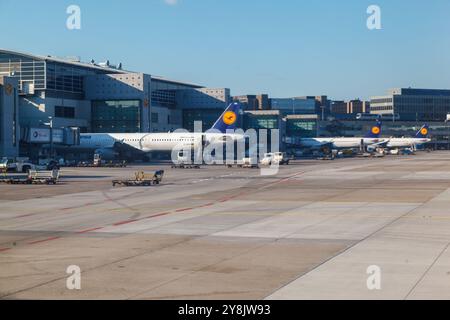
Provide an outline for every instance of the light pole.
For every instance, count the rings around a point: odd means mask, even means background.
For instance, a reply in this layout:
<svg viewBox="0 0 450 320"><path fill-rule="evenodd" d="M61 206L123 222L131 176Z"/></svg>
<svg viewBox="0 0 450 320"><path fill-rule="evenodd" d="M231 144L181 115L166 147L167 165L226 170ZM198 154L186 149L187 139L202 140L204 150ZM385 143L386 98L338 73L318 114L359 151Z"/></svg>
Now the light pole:
<svg viewBox="0 0 450 320"><path fill-rule="evenodd" d="M320 108L321 108L322 112L322 121L326 120L325 119L325 109L326 107L322 105Z"/></svg>
<svg viewBox="0 0 450 320"><path fill-rule="evenodd" d="M53 117L51 117L51 116L47 118L49 118L49 122L48 123L44 123L44 125L49 126L50 130L50 157L54 156L53 155Z"/></svg>
<svg viewBox="0 0 450 320"><path fill-rule="evenodd" d="M51 117L49 117L50 123L50 155L52 159L53 157L53 118Z"/></svg>

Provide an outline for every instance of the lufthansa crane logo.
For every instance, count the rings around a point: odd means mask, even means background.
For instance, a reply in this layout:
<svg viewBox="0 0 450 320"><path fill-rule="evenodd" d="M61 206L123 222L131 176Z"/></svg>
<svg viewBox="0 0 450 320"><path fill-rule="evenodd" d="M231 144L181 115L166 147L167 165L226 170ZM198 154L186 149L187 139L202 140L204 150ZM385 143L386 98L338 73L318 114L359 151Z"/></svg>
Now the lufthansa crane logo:
<svg viewBox="0 0 450 320"><path fill-rule="evenodd" d="M376 135L380 134L380 128L378 127L374 127L372 128L372 132L375 136Z"/></svg>
<svg viewBox="0 0 450 320"><path fill-rule="evenodd" d="M236 113L232 111L229 111L225 113L223 117L223 120L226 125L232 125L236 122L237 118Z"/></svg>
<svg viewBox="0 0 450 320"><path fill-rule="evenodd" d="M428 135L428 129L426 128L424 128L421 130L421 134L425 136Z"/></svg>
<svg viewBox="0 0 450 320"><path fill-rule="evenodd" d="M5 91L7 95L11 95L13 92L13 86L11 84L7 84L5 87Z"/></svg>

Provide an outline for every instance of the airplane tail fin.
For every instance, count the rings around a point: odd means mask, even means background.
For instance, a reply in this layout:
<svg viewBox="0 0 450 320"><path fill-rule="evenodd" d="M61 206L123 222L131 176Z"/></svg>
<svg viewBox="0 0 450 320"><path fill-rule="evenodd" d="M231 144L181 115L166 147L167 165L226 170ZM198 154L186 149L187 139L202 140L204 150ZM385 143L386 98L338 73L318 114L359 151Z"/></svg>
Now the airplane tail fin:
<svg viewBox="0 0 450 320"><path fill-rule="evenodd" d="M427 138L429 133L429 125L425 124L418 132L417 131L416 138Z"/></svg>
<svg viewBox="0 0 450 320"><path fill-rule="evenodd" d="M229 130L236 130L238 125L240 124L240 120L242 113L242 107L240 103L235 102L235 103L230 104L224 112L216 122L210 130L216 130L222 133L226 133L228 129Z"/></svg>
<svg viewBox="0 0 450 320"><path fill-rule="evenodd" d="M381 136L382 128L382 124L381 120L377 120L376 125L372 127L365 137L366 138L378 138Z"/></svg>

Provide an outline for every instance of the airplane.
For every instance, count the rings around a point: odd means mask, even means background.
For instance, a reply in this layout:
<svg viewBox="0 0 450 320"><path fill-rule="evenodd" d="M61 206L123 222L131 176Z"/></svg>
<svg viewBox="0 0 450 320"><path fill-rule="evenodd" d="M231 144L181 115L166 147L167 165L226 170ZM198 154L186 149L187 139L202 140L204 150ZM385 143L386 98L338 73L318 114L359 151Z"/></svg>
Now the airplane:
<svg viewBox="0 0 450 320"><path fill-rule="evenodd" d="M329 148L332 149L347 149L369 147L367 146L375 147L384 143L385 143L385 140L380 138L382 130L382 124L380 120L377 120L376 125L374 125L364 137L357 137L315 138L301 138L299 142L300 146L301 147L313 149Z"/></svg>
<svg viewBox="0 0 450 320"><path fill-rule="evenodd" d="M414 138L390 138L385 146L390 149L397 148L408 148L412 147L414 150L418 146L428 143L432 140L428 138L429 132L429 127L426 123L417 133Z"/></svg>
<svg viewBox="0 0 450 320"><path fill-rule="evenodd" d="M71 147L71 149L88 150L100 155L104 159L113 159L121 152L128 153L137 152L145 155L154 152L171 152L175 149L195 149L203 145L218 143L222 144L228 141L236 142L246 138L244 135L235 133L231 134L227 133L228 130L237 130L236 125L241 117L243 108L240 103L231 103L209 131L202 133L191 133L187 132L183 133L174 132L164 133L102 133L80 134L80 145L75 147Z"/></svg>

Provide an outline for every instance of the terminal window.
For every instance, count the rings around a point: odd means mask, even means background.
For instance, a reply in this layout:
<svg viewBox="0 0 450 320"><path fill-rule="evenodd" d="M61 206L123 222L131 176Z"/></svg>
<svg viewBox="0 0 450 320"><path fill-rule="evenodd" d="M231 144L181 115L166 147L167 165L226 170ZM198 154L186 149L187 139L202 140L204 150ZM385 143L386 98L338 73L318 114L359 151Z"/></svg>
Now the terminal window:
<svg viewBox="0 0 450 320"><path fill-rule="evenodd" d="M92 101L92 131L95 133L129 133L140 132L141 126L141 107L140 100L104 100L100 101Z"/></svg>
<svg viewBox="0 0 450 320"><path fill-rule="evenodd" d="M64 118L75 118L75 108L71 107L57 106L55 106L55 117Z"/></svg>

